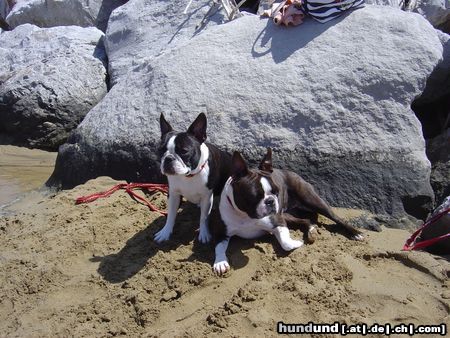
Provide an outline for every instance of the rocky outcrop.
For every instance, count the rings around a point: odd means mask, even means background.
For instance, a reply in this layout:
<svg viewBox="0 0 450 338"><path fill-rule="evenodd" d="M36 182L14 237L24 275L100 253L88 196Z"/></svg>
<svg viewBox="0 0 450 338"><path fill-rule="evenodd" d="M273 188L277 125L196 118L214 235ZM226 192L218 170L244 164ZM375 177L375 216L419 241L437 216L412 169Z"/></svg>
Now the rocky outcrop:
<svg viewBox="0 0 450 338"><path fill-rule="evenodd" d="M182 13L189 1L181 0L168 1L164 0L144 0L140 1L131 1L114 11L110 18L105 40L105 45L109 60L110 85L116 84L120 78L135 68L140 66L150 59L179 44L187 41L195 36L201 31L200 27L196 28L210 8L206 2L193 1L186 14ZM219 11L208 20L207 26L213 26L224 21L223 13Z"/></svg>
<svg viewBox="0 0 450 338"><path fill-rule="evenodd" d="M397 9L402 9L406 11L410 11L419 14L423 16L436 28L448 33L450 32L450 9L446 4L446 0L412 0L408 1L400 0L364 0L368 4L381 5L393 7Z"/></svg>
<svg viewBox="0 0 450 338"><path fill-rule="evenodd" d="M58 146L65 141L70 131L76 127L89 110L101 100L107 91L106 82L105 55L102 43L102 32L96 28L66 27L59 27L43 29L25 23L12 31L0 33L0 134L2 138L8 137L14 143L45 149L57 150Z"/></svg>
<svg viewBox="0 0 450 338"><path fill-rule="evenodd" d="M75 25L83 27L94 26L105 31L110 13L116 8L129 0L17 0L15 5L6 18L6 20L12 29L22 24L27 23L36 25L40 27L50 27Z"/></svg>
<svg viewBox="0 0 450 338"><path fill-rule="evenodd" d="M450 8L446 4L446 0L416 0L414 3L414 7L411 8L412 11L417 13L425 17L434 27L443 31L450 34Z"/></svg>
<svg viewBox="0 0 450 338"><path fill-rule="evenodd" d="M245 16L230 23L210 28L203 33L138 67L115 85L102 102L92 110L60 150L54 175L49 183L70 187L100 175L136 181L160 181L157 151L160 136L158 118L163 111L173 125L183 129L200 111L208 115L210 141L228 150L239 149L255 164L267 146L273 147L276 166L294 170L313 183L332 205L364 208L377 212L402 213L405 208L417 210L431 202L433 195L429 182L430 164L425 155L425 146L420 124L409 105L423 90L427 77L442 59L443 47L433 27L421 16L381 7L368 6L326 24L320 24L310 20L295 28L281 29L270 22L254 16Z"/></svg>

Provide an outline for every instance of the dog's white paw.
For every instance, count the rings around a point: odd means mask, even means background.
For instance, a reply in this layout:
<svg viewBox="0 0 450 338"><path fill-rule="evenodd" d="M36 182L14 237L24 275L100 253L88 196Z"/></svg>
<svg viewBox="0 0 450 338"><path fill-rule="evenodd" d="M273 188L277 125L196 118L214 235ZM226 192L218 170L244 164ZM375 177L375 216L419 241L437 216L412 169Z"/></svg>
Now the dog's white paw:
<svg viewBox="0 0 450 338"><path fill-rule="evenodd" d="M154 239L156 242L160 243L168 240L169 239L172 232L172 231L166 228L167 227L162 227L164 228L160 230L160 231L155 234Z"/></svg>
<svg viewBox="0 0 450 338"><path fill-rule="evenodd" d="M202 231L202 228L200 228L200 230L198 238L201 243L208 243L211 239L212 237L208 229Z"/></svg>
<svg viewBox="0 0 450 338"><path fill-rule="evenodd" d="M227 260L222 260L224 261L215 262L213 266L213 269L215 273L219 275L223 275L225 273L230 270L230 266Z"/></svg>
<svg viewBox="0 0 450 338"><path fill-rule="evenodd" d="M353 240L362 241L366 238L364 236L361 232L360 234L353 235L352 238Z"/></svg>
<svg viewBox="0 0 450 338"><path fill-rule="evenodd" d="M286 251L291 251L300 247L305 243L301 240L297 240L289 239L291 240L286 240L281 243L282 244L282 248Z"/></svg>

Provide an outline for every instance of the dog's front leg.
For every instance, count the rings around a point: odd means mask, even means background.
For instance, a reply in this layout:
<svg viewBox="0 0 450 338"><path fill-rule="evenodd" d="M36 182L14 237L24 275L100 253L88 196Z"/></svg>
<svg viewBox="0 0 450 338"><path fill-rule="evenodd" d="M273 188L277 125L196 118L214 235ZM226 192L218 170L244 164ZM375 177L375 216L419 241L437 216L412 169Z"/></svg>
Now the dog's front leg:
<svg viewBox="0 0 450 338"><path fill-rule="evenodd" d="M286 251L290 251L300 247L304 244L303 241L299 240L295 240L290 237L290 233L288 228L285 226L276 226L272 231L272 232L275 236L283 249Z"/></svg>
<svg viewBox="0 0 450 338"><path fill-rule="evenodd" d="M303 245L303 241L299 241L292 239L287 226L286 220L282 214L274 214L276 215L267 216L259 220L259 225L265 230L273 234L276 238L280 244L284 251L290 251L298 248Z"/></svg>
<svg viewBox="0 0 450 338"><path fill-rule="evenodd" d="M230 237L227 236L225 239L215 245L215 261L213 266L214 272L218 274L219 275L221 275L227 272L230 268L226 255L226 251L229 243Z"/></svg>
<svg viewBox="0 0 450 338"><path fill-rule="evenodd" d="M155 234L154 238L156 242L162 242L168 240L173 230L174 225L177 214L177 211L180 205L181 195L177 193L173 193L169 192L168 203L168 213L165 226L157 233Z"/></svg>
<svg viewBox="0 0 450 338"><path fill-rule="evenodd" d="M282 213L273 215L267 216L258 220L258 225L261 229L266 231L275 235L280 244L285 251L290 251L294 249L298 248L304 244L304 242L300 240L295 240L290 237L290 233L285 219Z"/></svg>
<svg viewBox="0 0 450 338"><path fill-rule="evenodd" d="M201 210L200 221L199 234L198 238L201 243L206 243L210 241L211 239L211 235L208 226L209 219L209 215L210 215L213 203L213 193L212 190L210 195L201 200L200 205Z"/></svg>

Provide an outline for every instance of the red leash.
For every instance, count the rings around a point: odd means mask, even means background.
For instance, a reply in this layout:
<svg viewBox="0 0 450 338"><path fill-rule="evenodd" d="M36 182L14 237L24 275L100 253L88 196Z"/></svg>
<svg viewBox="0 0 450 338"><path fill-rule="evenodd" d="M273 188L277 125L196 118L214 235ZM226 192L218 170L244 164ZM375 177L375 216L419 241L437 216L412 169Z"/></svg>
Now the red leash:
<svg viewBox="0 0 450 338"><path fill-rule="evenodd" d="M445 238L450 237L450 233L445 234L431 239L426 240L416 243L415 242L418 236L419 236L423 229L431 225L445 215L450 212L450 208L448 208L443 211L439 213L423 224L419 229L415 231L412 235L406 242L403 247L402 251L409 251L417 249L421 249L431 245Z"/></svg>
<svg viewBox="0 0 450 338"><path fill-rule="evenodd" d="M124 189L131 197L139 200L149 207L150 210L153 211L158 212L163 215L167 215L167 212L161 210L156 207L145 199L134 192L133 189L144 189L148 190L152 192L160 192L168 195L168 185L164 184L142 183L122 183L117 185L106 191L86 196L80 197L76 199L76 204L89 203L96 200L100 198L108 197L115 192L120 189Z"/></svg>

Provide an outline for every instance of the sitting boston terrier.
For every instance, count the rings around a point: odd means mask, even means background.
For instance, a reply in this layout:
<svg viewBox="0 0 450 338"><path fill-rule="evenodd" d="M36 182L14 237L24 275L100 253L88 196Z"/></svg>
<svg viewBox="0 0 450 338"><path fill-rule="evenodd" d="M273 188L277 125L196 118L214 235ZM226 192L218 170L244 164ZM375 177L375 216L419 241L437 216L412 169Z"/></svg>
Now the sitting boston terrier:
<svg viewBox="0 0 450 338"><path fill-rule="evenodd" d="M226 256L226 252L230 237L234 235L245 238L256 238L266 233L274 234L282 248L287 251L295 249L303 245L303 241L291 239L287 224L297 224L302 226L308 242L313 242L312 235L313 228L309 220L304 217L304 211L312 219L317 220L317 214L321 214L332 220L347 231L354 240L362 240L363 236L361 232L335 215L328 204L318 196L313 187L294 172L286 170L272 169L272 153L269 147L267 153L260 164L258 169L249 169L239 152L234 152L232 159L232 175L227 181L222 192L219 207L221 217L224 223L224 228L215 230L215 260L213 268L216 273L220 275L228 271L230 267Z"/></svg>
<svg viewBox="0 0 450 338"><path fill-rule="evenodd" d="M186 132L175 132L171 126L166 120L162 113L160 117L161 141L160 151L161 161L160 167L162 174L167 175L169 188L168 207L168 216L164 227L154 237L155 241L160 242L168 240L173 230L178 209L182 197L193 203L197 204L201 207L199 238L200 242L205 243L210 241L211 237L208 227L208 220L213 203L213 194L220 194L226 180L230 176L231 164L231 155L218 149L214 145L204 142L206 138L207 118L202 112L189 127Z"/></svg>

